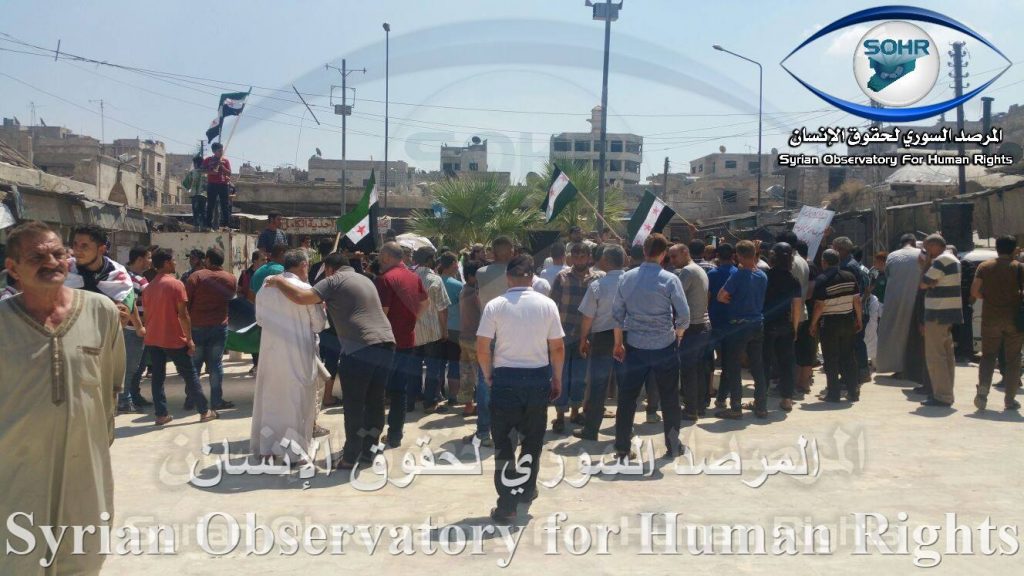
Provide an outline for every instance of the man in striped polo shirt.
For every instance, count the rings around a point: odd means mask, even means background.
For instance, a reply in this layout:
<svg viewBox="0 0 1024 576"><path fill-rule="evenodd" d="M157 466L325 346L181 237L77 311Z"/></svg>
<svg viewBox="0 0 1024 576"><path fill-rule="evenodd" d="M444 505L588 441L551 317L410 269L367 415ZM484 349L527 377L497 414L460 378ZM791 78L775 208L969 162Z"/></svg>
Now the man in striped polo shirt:
<svg viewBox="0 0 1024 576"><path fill-rule="evenodd" d="M921 405L949 408L954 400L954 384L955 362L951 327L963 323L963 316L961 296L961 269L958 259L946 250L946 242L940 234L931 234L924 241L924 247L928 261L925 274L919 287L925 291L924 308L924 333L926 361L932 385L932 396Z"/></svg>
<svg viewBox="0 0 1024 576"><path fill-rule="evenodd" d="M814 282L814 306L809 328L811 338L820 337L827 383L825 402L840 402L842 389L846 389L847 399L854 402L859 400L860 382L856 357L853 351L856 333L862 329L862 305L856 279L850 271L840 268L840 253L833 249L823 251L822 261L826 269Z"/></svg>

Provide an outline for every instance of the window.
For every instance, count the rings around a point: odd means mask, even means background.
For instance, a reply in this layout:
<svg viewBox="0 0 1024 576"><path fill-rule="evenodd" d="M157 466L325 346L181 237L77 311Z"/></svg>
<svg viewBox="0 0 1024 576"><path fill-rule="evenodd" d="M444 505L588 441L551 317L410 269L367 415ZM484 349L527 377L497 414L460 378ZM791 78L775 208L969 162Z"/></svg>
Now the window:
<svg viewBox="0 0 1024 576"><path fill-rule="evenodd" d="M628 153L639 154L640 152L641 146L639 142L630 141L626 141L625 146L625 151Z"/></svg>
<svg viewBox="0 0 1024 576"><path fill-rule="evenodd" d="M616 152L620 153L623 152L623 142L620 140L614 140L609 143L610 145L610 152Z"/></svg>
<svg viewBox="0 0 1024 576"><path fill-rule="evenodd" d="M734 160L725 160L724 165L725 169L735 169L737 166L737 162Z"/></svg>
<svg viewBox="0 0 1024 576"><path fill-rule="evenodd" d="M698 171L701 173L703 173L704 169L704 165L702 164L700 164L698 168Z"/></svg>
<svg viewBox="0 0 1024 576"><path fill-rule="evenodd" d="M760 165L760 162L755 161L753 162L748 162L748 172L752 174L754 174L758 173Z"/></svg>
<svg viewBox="0 0 1024 576"><path fill-rule="evenodd" d="M574 151L579 152L591 152L591 142L589 141L580 140L574 142Z"/></svg>
<svg viewBox="0 0 1024 576"><path fill-rule="evenodd" d="M722 202L725 204L737 204L737 193L734 191L722 191Z"/></svg>
<svg viewBox="0 0 1024 576"><path fill-rule="evenodd" d="M600 164L599 160L593 160L592 163L592 167L594 171L598 171L600 168Z"/></svg>
<svg viewBox="0 0 1024 576"><path fill-rule="evenodd" d="M565 140L554 140L552 143L552 147L553 151L560 152L566 152L571 151L571 141Z"/></svg>
<svg viewBox="0 0 1024 576"><path fill-rule="evenodd" d="M697 169L695 166L691 166L691 174L695 174L697 173Z"/></svg>
<svg viewBox="0 0 1024 576"><path fill-rule="evenodd" d="M621 161L617 160L609 160L609 170L613 172L620 172L622 169L622 165Z"/></svg>
<svg viewBox="0 0 1024 576"><path fill-rule="evenodd" d="M369 179L367 178L362 180L362 185L364 188L368 186L369 184Z"/></svg>
<svg viewBox="0 0 1024 576"><path fill-rule="evenodd" d="M442 168L443 172L450 173L458 172L460 169L460 165L461 164L457 163L445 162Z"/></svg>
<svg viewBox="0 0 1024 576"><path fill-rule="evenodd" d="M640 173L640 163L635 161L631 161L627 160L628 161L624 161L624 171L631 173Z"/></svg>
<svg viewBox="0 0 1024 576"><path fill-rule="evenodd" d="M469 163L469 170L472 171L478 171L479 165L478 167L478 163L474 162L470 162L472 163Z"/></svg>
<svg viewBox="0 0 1024 576"><path fill-rule="evenodd" d="M157 174L160 174L162 170L162 164L159 162L157 162L156 165L156 170Z"/></svg>
<svg viewBox="0 0 1024 576"><path fill-rule="evenodd" d="M321 177L318 177L313 179L316 182L325 182L325 178Z"/></svg>

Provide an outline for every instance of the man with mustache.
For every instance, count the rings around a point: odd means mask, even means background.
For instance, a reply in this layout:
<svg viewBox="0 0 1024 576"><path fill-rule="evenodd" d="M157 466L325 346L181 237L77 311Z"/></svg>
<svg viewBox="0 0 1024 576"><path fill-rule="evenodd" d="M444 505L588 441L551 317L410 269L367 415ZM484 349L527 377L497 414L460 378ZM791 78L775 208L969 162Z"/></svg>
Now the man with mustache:
<svg viewBox="0 0 1024 576"><path fill-rule="evenodd" d="M117 391L121 388L125 370L124 336L116 304L107 296L65 286L69 268L69 255L59 236L42 222L28 222L13 229L8 235L5 268L23 292L0 303L0 351L0 392L5 400L0 405L0 449L8 465L0 467L0 484L17 499L11 503L16 511L32 515L34 525L62 526L110 524L113 513L113 486L109 445L113 441ZM97 553L101 550L99 531L84 535L82 554L66 543L58 548L53 562L57 574L98 574L105 556ZM8 554L4 561L5 573L40 574L40 561L46 553L46 547L38 546L24 555Z"/></svg>

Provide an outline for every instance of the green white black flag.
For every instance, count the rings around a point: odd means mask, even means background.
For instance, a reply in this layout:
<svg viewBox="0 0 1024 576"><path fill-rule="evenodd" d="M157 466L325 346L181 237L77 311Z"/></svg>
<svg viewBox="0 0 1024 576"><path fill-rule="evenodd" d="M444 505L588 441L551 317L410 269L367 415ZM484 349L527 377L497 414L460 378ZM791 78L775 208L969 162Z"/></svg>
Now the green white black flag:
<svg viewBox="0 0 1024 576"><path fill-rule="evenodd" d="M568 177L561 169L554 165L554 170L551 181L549 185L547 196L541 206L541 210L545 212L547 222L554 220L561 212L575 197L578 192Z"/></svg>
<svg viewBox="0 0 1024 576"><path fill-rule="evenodd" d="M211 122L211 126L206 133L208 141L212 143L212 140L221 136L224 118L228 116L237 116L241 114L244 108L246 99L251 91L251 87L249 92L227 93L221 94L218 106L218 116Z"/></svg>
<svg viewBox="0 0 1024 576"><path fill-rule="evenodd" d="M632 245L641 245L650 234L660 232L676 213L669 207L648 190L644 195L642 199L630 220L628 230Z"/></svg>
<svg viewBox="0 0 1024 576"><path fill-rule="evenodd" d="M371 171L371 174L362 197L354 210L336 220L337 231L343 234L356 244L371 233L371 209L377 202L378 197L375 179L375 172Z"/></svg>

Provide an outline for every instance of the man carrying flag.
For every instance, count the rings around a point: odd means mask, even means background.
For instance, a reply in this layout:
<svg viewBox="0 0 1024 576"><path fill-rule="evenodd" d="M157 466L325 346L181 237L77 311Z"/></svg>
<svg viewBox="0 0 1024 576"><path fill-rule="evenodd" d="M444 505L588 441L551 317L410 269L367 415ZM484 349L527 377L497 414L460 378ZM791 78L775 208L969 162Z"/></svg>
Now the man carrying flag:
<svg viewBox="0 0 1024 576"><path fill-rule="evenodd" d="M561 212L577 195L577 190L566 174L556 165L553 165L554 169L551 183L549 184L548 193L541 206L541 210L546 214L546 222L551 223Z"/></svg>
<svg viewBox="0 0 1024 576"><path fill-rule="evenodd" d="M372 171L363 195L355 209L337 219L336 224L337 231L346 237L355 245L368 236L373 236L371 212L377 202L378 196L375 181L375 172Z"/></svg>
<svg viewBox="0 0 1024 576"><path fill-rule="evenodd" d="M628 231L632 246L642 246L649 235L653 233L660 233L668 222L675 216L675 211L648 190L644 195L629 222Z"/></svg>
<svg viewBox="0 0 1024 576"><path fill-rule="evenodd" d="M205 159L201 165L207 176L207 209L205 215L205 225L207 229L214 229L213 217L215 205L219 208L219 227L225 228L229 225L230 211L229 199L231 180L231 169L230 162L224 156L224 146L218 142L211 145L213 155Z"/></svg>

